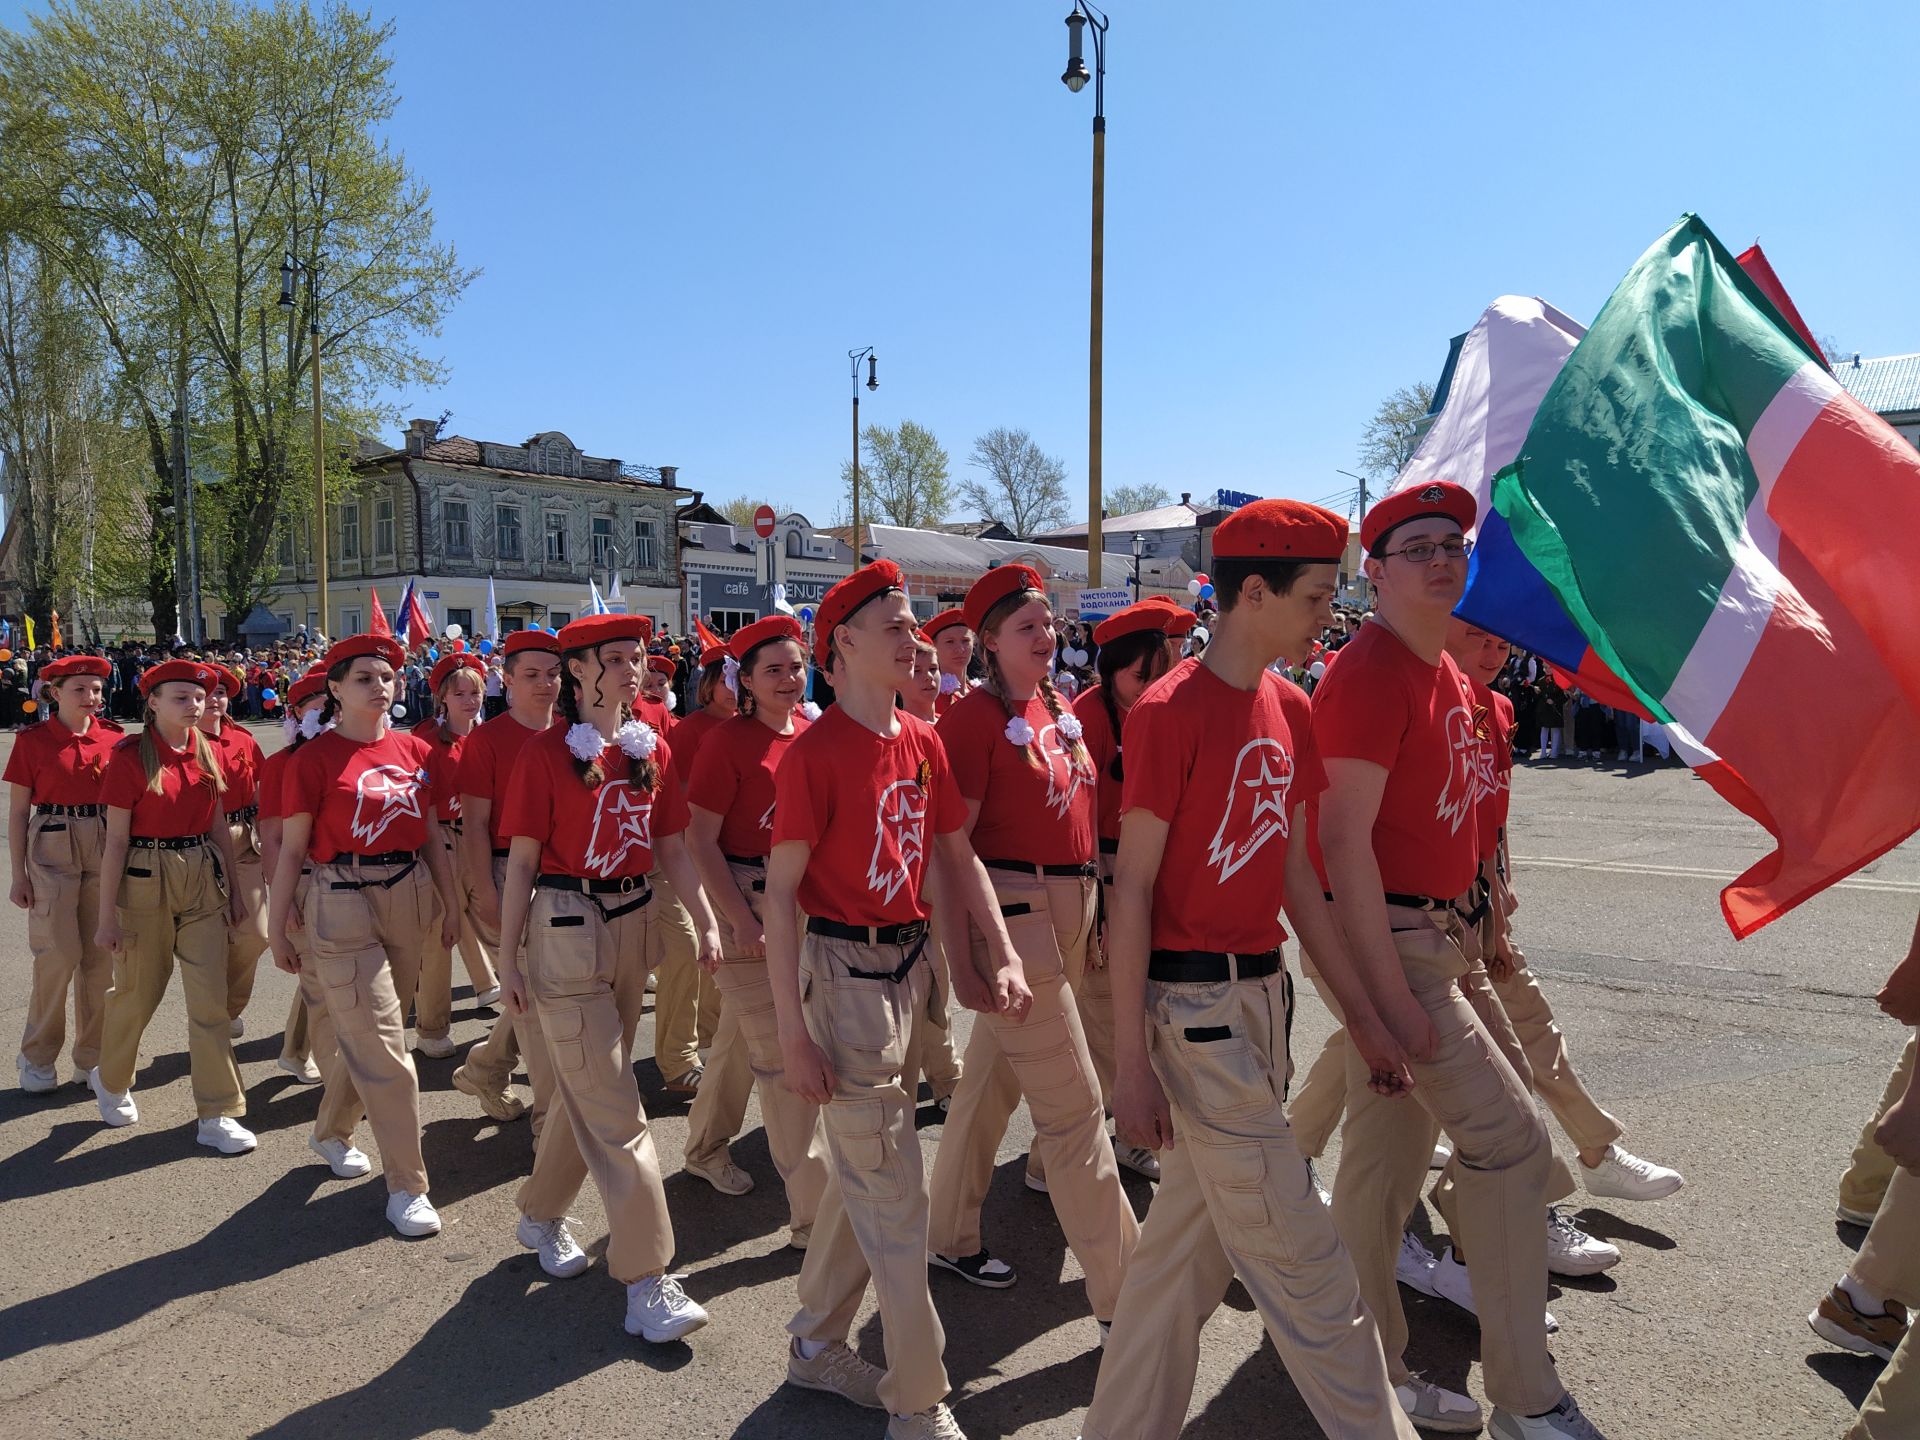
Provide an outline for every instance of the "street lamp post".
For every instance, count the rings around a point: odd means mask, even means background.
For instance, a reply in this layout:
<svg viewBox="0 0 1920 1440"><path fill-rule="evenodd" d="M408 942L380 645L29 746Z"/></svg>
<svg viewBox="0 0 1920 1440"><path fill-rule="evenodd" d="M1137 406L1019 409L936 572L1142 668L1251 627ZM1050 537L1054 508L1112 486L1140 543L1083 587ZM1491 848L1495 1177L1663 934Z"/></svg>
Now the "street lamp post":
<svg viewBox="0 0 1920 1440"><path fill-rule="evenodd" d="M315 523L314 551L320 634L331 636L327 558L327 523L324 481L324 457L318 281L318 260L300 262L288 251L280 268L281 289L278 303L284 309L291 310L295 303L295 274L303 270L307 277L312 383L312 456Z"/></svg>
<svg viewBox="0 0 1920 1440"><path fill-rule="evenodd" d="M1132 584L1136 603L1141 597L1140 565L1145 549L1144 537L1138 530L1130 536L1130 548L1133 564Z"/></svg>
<svg viewBox="0 0 1920 1440"><path fill-rule="evenodd" d="M852 522L854 558L853 565L857 570L864 562L864 551L862 543L860 485L860 432L859 419L861 362L865 360L868 371L866 386L869 391L877 390L877 358L871 345L862 349L849 351L852 382Z"/></svg>
<svg viewBox="0 0 1920 1440"><path fill-rule="evenodd" d="M1104 112L1104 43L1109 23L1106 14L1084 0L1077 0L1065 22L1069 30L1069 55L1066 69L1061 78L1071 92L1078 94L1092 78L1096 92L1093 122L1090 310L1089 337L1089 516L1088 527L1089 587L1099 588L1101 581L1103 499L1102 490L1104 192L1105 119ZM1083 57L1083 32L1091 28L1095 64L1090 75Z"/></svg>
<svg viewBox="0 0 1920 1440"><path fill-rule="evenodd" d="M1335 473L1358 482L1358 516L1364 521L1368 506L1368 477L1336 468ZM1364 601L1367 591L1367 583L1364 567L1362 566L1357 570L1355 578Z"/></svg>

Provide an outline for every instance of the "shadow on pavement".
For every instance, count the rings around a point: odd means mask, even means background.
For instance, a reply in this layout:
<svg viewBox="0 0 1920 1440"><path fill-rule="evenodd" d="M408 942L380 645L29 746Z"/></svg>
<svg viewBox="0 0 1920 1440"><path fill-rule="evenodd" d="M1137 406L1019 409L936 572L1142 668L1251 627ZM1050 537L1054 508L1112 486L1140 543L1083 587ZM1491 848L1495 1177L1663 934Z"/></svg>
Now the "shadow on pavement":
<svg viewBox="0 0 1920 1440"><path fill-rule="evenodd" d="M1882 1372L1885 1363L1876 1358L1837 1351L1823 1351L1807 1355L1806 1363L1809 1369L1840 1391L1856 1409L1863 1402Z"/></svg>
<svg viewBox="0 0 1920 1440"><path fill-rule="evenodd" d="M1670 1251L1677 1248L1677 1242L1665 1233L1622 1218L1606 1211L1589 1207L1578 1211L1574 1218L1579 1227L1595 1237L1612 1242L1623 1241L1655 1251Z"/></svg>

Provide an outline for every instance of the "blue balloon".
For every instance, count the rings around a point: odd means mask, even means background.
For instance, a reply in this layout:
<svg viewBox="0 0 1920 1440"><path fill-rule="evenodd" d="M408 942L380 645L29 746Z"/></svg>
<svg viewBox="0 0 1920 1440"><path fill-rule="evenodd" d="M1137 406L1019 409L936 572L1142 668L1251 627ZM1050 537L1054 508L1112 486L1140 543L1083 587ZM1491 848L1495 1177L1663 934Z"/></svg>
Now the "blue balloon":
<svg viewBox="0 0 1920 1440"><path fill-rule="evenodd" d="M429 661L436 661L441 657L437 648L429 647L427 654Z"/></svg>
<svg viewBox="0 0 1920 1440"><path fill-rule="evenodd" d="M1210 599L1214 598L1215 590L1214 586L1210 583L1201 586L1199 594L1201 599Z"/></svg>
<svg viewBox="0 0 1920 1440"><path fill-rule="evenodd" d="M485 655L491 653L494 647L492 641L485 639L478 641L478 648L481 654Z"/></svg>
<svg viewBox="0 0 1920 1440"><path fill-rule="evenodd" d="M278 698L275 690L271 688L264 688L261 693L263 701L272 701Z"/></svg>

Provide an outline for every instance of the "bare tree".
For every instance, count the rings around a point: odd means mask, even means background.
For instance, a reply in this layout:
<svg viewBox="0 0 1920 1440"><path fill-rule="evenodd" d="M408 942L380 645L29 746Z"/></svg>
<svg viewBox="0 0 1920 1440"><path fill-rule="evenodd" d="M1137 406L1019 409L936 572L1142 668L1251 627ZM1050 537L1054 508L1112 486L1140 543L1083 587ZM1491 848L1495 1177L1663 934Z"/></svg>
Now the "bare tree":
<svg viewBox="0 0 1920 1440"><path fill-rule="evenodd" d="M1418 423L1429 413L1435 393L1432 384L1422 381L1398 389L1383 400L1363 430L1358 453L1359 468L1373 479L1386 480L1398 474L1418 446Z"/></svg>
<svg viewBox="0 0 1920 1440"><path fill-rule="evenodd" d="M1064 464L1041 449L1026 430L992 429L976 439L968 464L984 472L984 478L970 478L961 485L961 498L981 519L997 521L1019 536L1028 536L1041 529L1064 524L1068 514Z"/></svg>
<svg viewBox="0 0 1920 1440"><path fill-rule="evenodd" d="M861 475L863 524L876 522L911 528L925 526L944 519L953 501L948 455L930 431L910 420L903 420L896 430L874 424L863 431ZM842 465L842 479L847 495L851 496L852 466L850 461Z"/></svg>
<svg viewBox="0 0 1920 1440"><path fill-rule="evenodd" d="M1173 496L1163 486L1153 482L1111 487L1103 493L1103 507L1109 515L1122 515L1135 514L1170 504Z"/></svg>

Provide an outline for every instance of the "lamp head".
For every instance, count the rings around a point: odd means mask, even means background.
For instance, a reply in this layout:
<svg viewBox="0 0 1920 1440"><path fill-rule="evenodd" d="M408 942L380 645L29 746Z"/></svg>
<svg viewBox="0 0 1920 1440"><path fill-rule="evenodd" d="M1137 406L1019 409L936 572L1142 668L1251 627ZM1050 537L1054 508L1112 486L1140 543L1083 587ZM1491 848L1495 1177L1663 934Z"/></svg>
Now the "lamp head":
<svg viewBox="0 0 1920 1440"><path fill-rule="evenodd" d="M1071 93L1078 94L1092 78L1083 58L1082 44L1084 28L1088 22L1086 16L1077 8L1065 20L1069 30L1069 55L1066 69L1061 78Z"/></svg>
<svg viewBox="0 0 1920 1440"><path fill-rule="evenodd" d="M290 252L284 256L279 272L281 285L278 303L282 308L291 308L294 303L294 289L295 261Z"/></svg>
<svg viewBox="0 0 1920 1440"><path fill-rule="evenodd" d="M868 358L869 374L867 381L867 388L871 391L877 390L877 356L869 354Z"/></svg>

